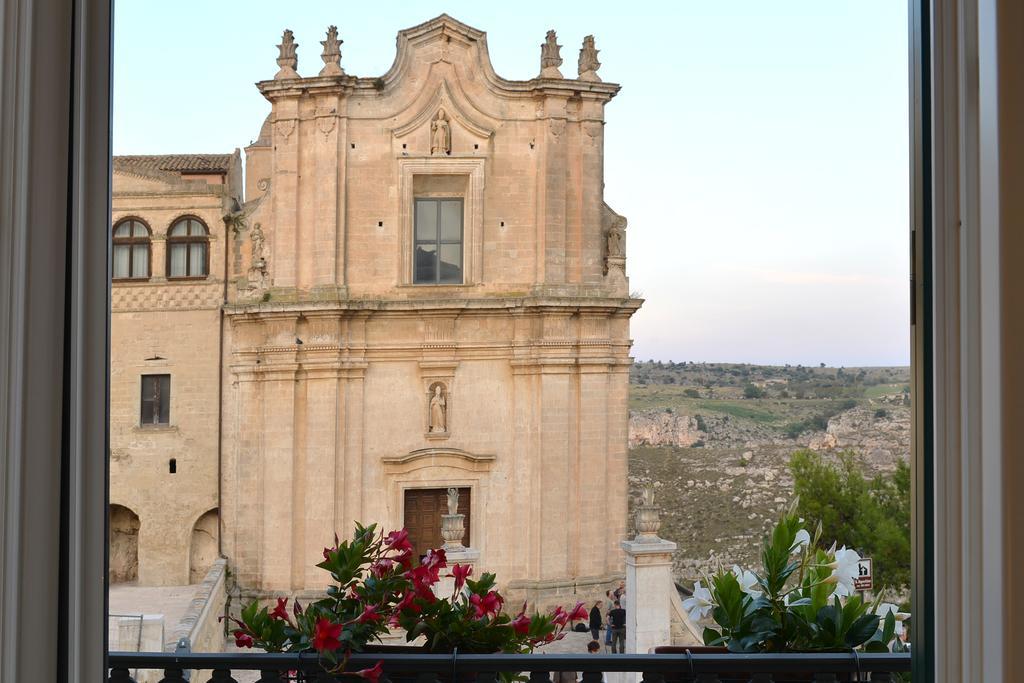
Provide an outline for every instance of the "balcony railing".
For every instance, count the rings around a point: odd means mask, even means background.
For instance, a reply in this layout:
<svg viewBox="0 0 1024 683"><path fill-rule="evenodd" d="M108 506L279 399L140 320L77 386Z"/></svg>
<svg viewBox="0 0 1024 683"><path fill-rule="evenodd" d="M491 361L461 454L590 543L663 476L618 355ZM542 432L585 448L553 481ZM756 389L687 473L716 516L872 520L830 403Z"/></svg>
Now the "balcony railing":
<svg viewBox="0 0 1024 683"><path fill-rule="evenodd" d="M639 672L644 683L781 683L791 681L837 682L842 681L900 681L898 674L910 671L910 654L846 653L778 654L713 654L601 655L559 654L505 655L357 654L350 658L347 671L355 671L383 663L382 683L495 683L498 672L515 672L528 675L531 683L550 683L554 672L577 672L584 683L597 683L613 680L604 674L619 672ZM314 654L197 653L193 654L114 652L109 654L110 673L108 683L130 683L132 670L163 670L162 683L183 683L187 670L211 670L213 683L230 683L241 672L258 672L258 683L282 683L286 681L325 683L336 679L323 671ZM256 680L256 673L242 674L244 680Z"/></svg>

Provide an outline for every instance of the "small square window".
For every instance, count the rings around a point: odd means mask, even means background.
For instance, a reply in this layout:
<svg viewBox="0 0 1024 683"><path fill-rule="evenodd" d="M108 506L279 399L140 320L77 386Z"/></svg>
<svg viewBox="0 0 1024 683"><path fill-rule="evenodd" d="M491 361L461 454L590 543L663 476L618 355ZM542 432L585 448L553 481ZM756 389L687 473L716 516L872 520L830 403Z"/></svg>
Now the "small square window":
<svg viewBox="0 0 1024 683"><path fill-rule="evenodd" d="M170 374L161 374L159 375L142 375L141 382L141 411L140 422L141 426L154 425L169 425L170 385Z"/></svg>

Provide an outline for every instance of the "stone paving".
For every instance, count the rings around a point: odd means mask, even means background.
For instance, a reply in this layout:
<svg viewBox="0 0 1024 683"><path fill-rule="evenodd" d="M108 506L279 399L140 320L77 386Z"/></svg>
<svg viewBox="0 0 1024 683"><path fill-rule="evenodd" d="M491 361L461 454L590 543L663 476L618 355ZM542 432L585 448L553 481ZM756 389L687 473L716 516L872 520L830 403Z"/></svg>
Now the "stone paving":
<svg viewBox="0 0 1024 683"><path fill-rule="evenodd" d="M109 615L119 615L162 614L164 618L164 635L171 633L188 608L199 584L176 586L151 587L125 583L111 585L108 592L109 604L108 611Z"/></svg>

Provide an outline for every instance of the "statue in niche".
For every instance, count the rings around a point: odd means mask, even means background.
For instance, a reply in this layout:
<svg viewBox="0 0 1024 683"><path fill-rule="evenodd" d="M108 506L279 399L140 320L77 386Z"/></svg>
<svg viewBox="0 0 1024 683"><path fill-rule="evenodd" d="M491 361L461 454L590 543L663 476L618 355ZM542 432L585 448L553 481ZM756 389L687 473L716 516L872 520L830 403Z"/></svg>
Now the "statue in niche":
<svg viewBox="0 0 1024 683"><path fill-rule="evenodd" d="M252 245L251 252L253 266L258 266L265 258L264 253L265 237L260 223L256 223L253 228L250 236Z"/></svg>
<svg viewBox="0 0 1024 683"><path fill-rule="evenodd" d="M440 108L436 117L431 123L431 155L446 155L450 154L451 148L451 134L450 125L447 119L445 110Z"/></svg>
<svg viewBox="0 0 1024 683"><path fill-rule="evenodd" d="M600 77L596 73L601 65L597 57L599 51L596 49L593 35L589 35L584 38L582 47L579 54L578 67L578 75L581 80L594 81L601 81Z"/></svg>
<svg viewBox="0 0 1024 683"><path fill-rule="evenodd" d="M458 514L458 507L459 493L457 488L451 487L447 489L447 499L448 515L454 515Z"/></svg>
<svg viewBox="0 0 1024 683"><path fill-rule="evenodd" d="M563 60L560 56L560 50L561 46L557 44L557 36L555 30L549 30L546 35L545 43L542 44L541 63L541 76L547 78L563 78L558 68L562 64Z"/></svg>
<svg viewBox="0 0 1024 683"><path fill-rule="evenodd" d="M443 433L447 432L447 404L442 385L439 383L433 386L433 392L430 399L429 406L429 422L428 433Z"/></svg>
<svg viewBox="0 0 1024 683"><path fill-rule="evenodd" d="M607 255L609 258L624 257L624 238L623 221L615 220L609 229L607 235Z"/></svg>

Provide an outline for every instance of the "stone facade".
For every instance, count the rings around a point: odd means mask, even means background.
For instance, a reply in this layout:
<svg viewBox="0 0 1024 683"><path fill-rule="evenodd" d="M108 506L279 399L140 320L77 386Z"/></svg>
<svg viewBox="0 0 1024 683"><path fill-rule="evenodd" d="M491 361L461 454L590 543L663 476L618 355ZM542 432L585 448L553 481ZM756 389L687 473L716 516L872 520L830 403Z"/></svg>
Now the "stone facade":
<svg viewBox="0 0 1024 683"><path fill-rule="evenodd" d="M187 447L197 479L187 495L166 498L192 515L175 530L164 529L165 576L188 576L186 538L204 511L220 508L221 547L240 593L254 597L322 590L321 572L314 567L334 533L349 534L354 520L396 529L406 523L405 496L412 490L468 489L467 537L463 541L481 569L496 572L508 596L546 603L594 597L625 574L621 540L626 534L629 319L642 302L630 297L625 271L625 220L603 202L603 109L620 87L600 80L593 37L581 49L579 78L562 78L555 33L542 45L542 75L524 82L499 78L489 62L485 34L443 15L399 34L395 65L380 78L347 75L334 26L324 41L320 75L301 77L295 35L284 32L274 78L257 85L272 107L256 141L246 148L245 204L228 207L230 193L188 199L210 207L211 253L227 270L202 282L115 286L115 371L129 375L114 392L125 406L148 356L195 375L196 433L161 434L129 425L128 407L111 416L122 425L115 456L153 464L138 488L148 493L167 480L167 453ZM458 208L448 219L456 244L422 245L421 203ZM441 282L420 284L425 256ZM220 406L220 491L216 470L217 410ZM139 579L154 580L140 550ZM137 511L144 503L127 494L120 504ZM141 512L140 547L147 547L147 519ZM225 286L222 327L215 288Z"/></svg>
<svg viewBox="0 0 1024 683"><path fill-rule="evenodd" d="M237 208L241 195L241 163L238 151L232 155L195 155L115 157L112 210L114 227L133 218L148 229L149 268L131 278L115 278L111 289L110 478L111 524L118 552L111 555L111 578L149 585L181 585L203 575L217 556L218 471L221 340L221 310L224 299L226 230L224 215ZM172 225L184 217L198 218L208 229L209 270L205 277L182 279L168 278L167 238ZM146 425L141 418L143 375L170 375L168 423Z"/></svg>

